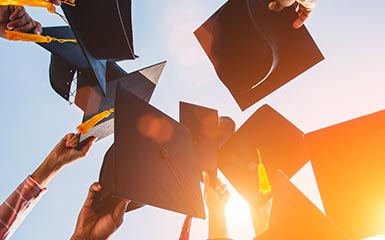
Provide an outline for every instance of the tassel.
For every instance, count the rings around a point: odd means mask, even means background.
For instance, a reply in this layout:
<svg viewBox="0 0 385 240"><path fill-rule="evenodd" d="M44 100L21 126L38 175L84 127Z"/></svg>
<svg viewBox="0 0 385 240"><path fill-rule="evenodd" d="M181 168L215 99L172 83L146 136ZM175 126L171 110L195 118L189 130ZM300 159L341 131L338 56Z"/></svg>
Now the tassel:
<svg viewBox="0 0 385 240"><path fill-rule="evenodd" d="M186 216L185 220L184 221L182 229L180 235L179 240L189 240L191 224L192 220L192 217L190 216Z"/></svg>
<svg viewBox="0 0 385 240"><path fill-rule="evenodd" d="M57 11L56 10L55 6L51 3L44 0L0 0L0 5L4 5L2 6L9 5L20 6L39 7L45 7L50 13L54 13ZM60 1L63 3L73 7L75 6L75 3L70 2L67 0L62 0L64 1Z"/></svg>
<svg viewBox="0 0 385 240"><path fill-rule="evenodd" d="M74 7L76 6L74 2L70 2L67 0L61 0L61 3Z"/></svg>
<svg viewBox="0 0 385 240"><path fill-rule="evenodd" d="M262 162L260 151L260 148L257 148L257 150L259 161L258 168L259 186L260 192L264 195L265 195L269 194L272 190L272 186L269 184L269 180L264 166Z"/></svg>
<svg viewBox="0 0 385 240"><path fill-rule="evenodd" d="M48 36L44 36L36 34L25 33L7 30L5 30L6 36L8 40L17 41L37 42L38 43L51 43L52 41L56 41L60 43L64 43L68 42L77 43L77 40L75 39L59 39L52 37Z"/></svg>
<svg viewBox="0 0 385 240"><path fill-rule="evenodd" d="M85 134L98 123L102 120L110 116L110 114L114 112L114 108L110 108L112 109L106 110L104 111L95 115L91 118L81 124L77 127L78 132L82 133L80 134Z"/></svg>
<svg viewBox="0 0 385 240"><path fill-rule="evenodd" d="M54 13L56 10L56 9L53 4L44 0L0 0L0 5L9 5L20 6L39 7L45 7L50 13Z"/></svg>

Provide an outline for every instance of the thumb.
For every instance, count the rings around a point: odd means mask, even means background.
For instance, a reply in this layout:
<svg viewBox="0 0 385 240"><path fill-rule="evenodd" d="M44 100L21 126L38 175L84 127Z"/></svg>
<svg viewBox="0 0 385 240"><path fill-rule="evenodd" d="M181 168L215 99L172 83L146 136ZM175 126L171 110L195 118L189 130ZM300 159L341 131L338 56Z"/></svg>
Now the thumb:
<svg viewBox="0 0 385 240"><path fill-rule="evenodd" d="M102 186L97 182L95 182L90 186L89 191L87 197L84 203L83 207L92 207L93 203L97 196L97 193L101 191L102 190Z"/></svg>
<svg viewBox="0 0 385 240"><path fill-rule="evenodd" d="M126 210L127 206L130 201L131 200L128 200L120 199L115 208L113 212L113 218L116 222L115 223L116 227L118 227L122 224L124 219L123 217Z"/></svg>

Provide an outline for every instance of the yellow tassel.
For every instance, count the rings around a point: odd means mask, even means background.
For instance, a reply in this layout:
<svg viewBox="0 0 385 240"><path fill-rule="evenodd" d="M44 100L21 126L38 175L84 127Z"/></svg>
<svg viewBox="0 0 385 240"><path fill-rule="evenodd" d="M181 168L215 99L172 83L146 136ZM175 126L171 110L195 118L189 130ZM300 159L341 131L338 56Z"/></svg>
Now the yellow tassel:
<svg viewBox="0 0 385 240"><path fill-rule="evenodd" d="M47 1L43 0L0 0L0 5L4 5L2 6L9 5L20 6L39 7L45 7L50 13L54 13L57 11L56 10L55 6L51 3ZM63 0L62 3L75 7L75 3L70 2L67 0Z"/></svg>
<svg viewBox="0 0 385 240"><path fill-rule="evenodd" d="M20 6L39 7L44 7L51 13L57 12L56 11L56 9L53 4L44 0L0 0L0 5L9 5Z"/></svg>
<svg viewBox="0 0 385 240"><path fill-rule="evenodd" d="M75 3L74 2L70 2L67 0L61 0L61 3L74 7L75 7Z"/></svg>
<svg viewBox="0 0 385 240"><path fill-rule="evenodd" d="M51 43L52 41L56 41L60 43L70 42L74 43L78 43L76 39L59 39L52 37L48 36L44 36L36 34L25 33L7 30L5 30L6 36L8 40L17 41L37 42L40 43Z"/></svg>
<svg viewBox="0 0 385 240"><path fill-rule="evenodd" d="M110 108L112 109L106 110L104 111L95 115L91 118L81 124L77 127L78 132L82 133L80 134L85 134L99 122L104 119L110 116L110 114L114 112L114 108Z"/></svg>
<svg viewBox="0 0 385 240"><path fill-rule="evenodd" d="M259 160L258 169L259 185L259 189L261 193L265 195L269 194L272 190L272 186L270 185L266 170L262 162L260 151L260 148L257 148L257 151Z"/></svg>

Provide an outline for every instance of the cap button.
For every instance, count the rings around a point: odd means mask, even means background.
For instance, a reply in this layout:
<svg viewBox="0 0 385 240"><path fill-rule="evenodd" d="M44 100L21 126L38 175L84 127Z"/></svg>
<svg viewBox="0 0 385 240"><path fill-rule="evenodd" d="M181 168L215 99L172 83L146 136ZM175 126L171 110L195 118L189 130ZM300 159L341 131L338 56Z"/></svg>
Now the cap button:
<svg viewBox="0 0 385 240"><path fill-rule="evenodd" d="M168 159L169 158L169 154L167 149L165 148L161 148L160 150L160 154L163 159Z"/></svg>

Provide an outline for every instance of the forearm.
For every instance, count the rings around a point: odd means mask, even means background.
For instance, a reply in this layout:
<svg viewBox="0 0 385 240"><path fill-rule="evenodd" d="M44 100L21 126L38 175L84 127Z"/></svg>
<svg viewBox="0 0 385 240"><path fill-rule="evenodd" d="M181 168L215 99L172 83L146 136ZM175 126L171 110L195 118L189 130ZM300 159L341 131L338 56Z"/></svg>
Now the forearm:
<svg viewBox="0 0 385 240"><path fill-rule="evenodd" d="M47 185L54 176L61 170L62 166L63 165L56 163L58 162L53 159L53 156L49 155L36 170L32 173L31 177L41 186L46 187Z"/></svg>
<svg viewBox="0 0 385 240"><path fill-rule="evenodd" d="M209 222L209 233L208 235L209 239L226 239L228 236L225 213L224 210L220 210L216 209L217 210L209 210L209 214L208 218Z"/></svg>
<svg viewBox="0 0 385 240"><path fill-rule="evenodd" d="M45 189L40 187L32 178L28 177L24 182L20 184L17 188L7 199L4 203L0 205L0 239L2 240L10 238L14 232L22 222L29 212L38 201L45 191Z"/></svg>

